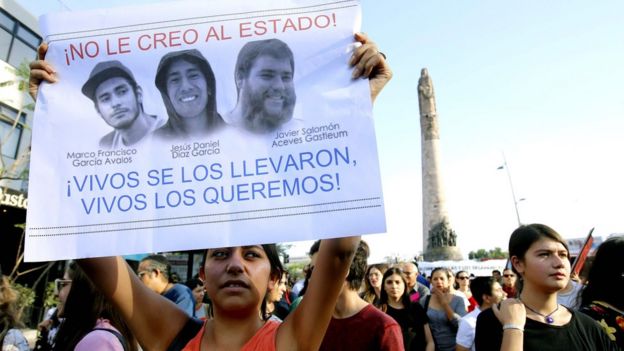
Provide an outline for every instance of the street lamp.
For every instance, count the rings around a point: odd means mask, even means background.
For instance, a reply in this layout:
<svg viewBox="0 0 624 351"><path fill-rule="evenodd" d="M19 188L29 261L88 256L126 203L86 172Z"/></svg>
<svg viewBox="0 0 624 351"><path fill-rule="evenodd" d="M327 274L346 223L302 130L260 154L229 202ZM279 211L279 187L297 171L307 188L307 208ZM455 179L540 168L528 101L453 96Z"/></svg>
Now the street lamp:
<svg viewBox="0 0 624 351"><path fill-rule="evenodd" d="M517 199L516 196L513 185L510 170L505 157L504 153L502 154L504 163L496 169L499 169L497 170L505 169L505 170L507 174L514 206L518 224L518 226L522 225L520 218L518 207L518 203L525 200L525 198L523 198Z"/></svg>

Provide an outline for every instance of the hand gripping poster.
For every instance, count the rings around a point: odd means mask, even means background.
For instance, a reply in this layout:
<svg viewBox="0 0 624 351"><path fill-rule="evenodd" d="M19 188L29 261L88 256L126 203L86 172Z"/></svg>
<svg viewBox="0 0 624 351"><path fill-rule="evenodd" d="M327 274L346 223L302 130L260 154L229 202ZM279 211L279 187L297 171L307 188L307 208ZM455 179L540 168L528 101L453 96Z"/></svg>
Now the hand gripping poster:
<svg viewBox="0 0 624 351"><path fill-rule="evenodd" d="M385 232L384 210L368 80L351 78L350 56L357 45L353 38L360 25L359 1L282 1L241 1L177 2L137 7L103 9L97 11L50 14L39 19L46 43L50 44L45 59L56 69L57 83L41 85L36 106L33 136L26 241L26 260L37 261L291 241Z"/></svg>

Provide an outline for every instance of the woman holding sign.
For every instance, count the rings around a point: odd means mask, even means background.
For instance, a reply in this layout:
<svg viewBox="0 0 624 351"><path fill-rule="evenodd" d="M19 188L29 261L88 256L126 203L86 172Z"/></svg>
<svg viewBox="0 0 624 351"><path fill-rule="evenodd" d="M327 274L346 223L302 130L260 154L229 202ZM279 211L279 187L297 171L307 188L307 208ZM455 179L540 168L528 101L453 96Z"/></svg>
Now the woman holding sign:
<svg viewBox="0 0 624 351"><path fill-rule="evenodd" d="M264 320L261 313L267 292L277 283L281 274L281 268L275 245L257 245L212 249L206 250L200 274L206 283L208 295L213 304L213 318L203 322L190 318L170 301L148 289L138 278L121 257L98 258L81 260L80 264L99 288L116 306L122 314L144 349L151 350L315 350L320 346L359 241L359 237L322 240L317 262L306 293L307 298L280 324ZM362 34L355 34L355 40L363 44L353 51L349 64L354 67L352 77L368 79L373 101L392 76L392 72L375 44ZM30 93L35 96L39 83L43 80L53 83L56 79L54 70L46 61L39 60L31 63ZM39 49L40 58L45 55L46 46L42 45Z"/></svg>

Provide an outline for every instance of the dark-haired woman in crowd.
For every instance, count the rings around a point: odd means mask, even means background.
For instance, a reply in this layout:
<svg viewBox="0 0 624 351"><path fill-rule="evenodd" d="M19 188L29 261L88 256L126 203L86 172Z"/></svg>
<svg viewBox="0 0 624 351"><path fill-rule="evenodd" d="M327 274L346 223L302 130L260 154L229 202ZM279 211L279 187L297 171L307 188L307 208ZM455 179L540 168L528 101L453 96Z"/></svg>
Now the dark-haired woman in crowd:
<svg viewBox="0 0 624 351"><path fill-rule="evenodd" d="M513 269L521 281L521 288L517 298L509 298L502 303L499 309L496 305L480 314L477 320L475 343L476 349L481 351L496 350L566 350L617 350L617 346L611 341L597 323L587 316L557 304L557 292L567 285L570 273L570 264L567 245L560 235L550 227L540 224L522 225L512 233L509 243L509 254Z"/></svg>
<svg viewBox="0 0 624 351"><path fill-rule="evenodd" d="M59 295L65 301L59 305L58 316L64 318L55 340L54 350L101 351L136 351L138 347L136 341L122 317L106 299L104 295L98 291L87 277L74 261L70 261L63 280L60 283Z"/></svg>
<svg viewBox="0 0 624 351"><path fill-rule="evenodd" d="M459 292L463 293L467 300L464 300L464 302L468 301L467 311L471 312L478 306L477 302L472 295L470 288L470 276L467 271L460 270L455 275L455 289Z"/></svg>
<svg viewBox="0 0 624 351"><path fill-rule="evenodd" d="M620 349L624 350L624 265L622 261L624 254L624 236L619 236L607 240L601 244L597 251L588 276L588 281L581 294L581 311L591 317L599 323L607 333L610 339L616 342Z"/></svg>
<svg viewBox="0 0 624 351"><path fill-rule="evenodd" d="M387 269L387 264L372 264L367 269L364 282L365 282L365 289L360 295L364 300L371 304L375 306L379 306L379 301L382 289L382 278Z"/></svg>
<svg viewBox="0 0 624 351"><path fill-rule="evenodd" d="M431 276L431 294L420 300L421 305L423 305L429 319L431 331L436 344L436 350L443 351L455 351L456 337L458 327L459 319L466 314L466 307L463 298L452 293L450 280L453 275L449 269L441 267L433 269Z"/></svg>
<svg viewBox="0 0 624 351"><path fill-rule="evenodd" d="M191 289L193 296L195 300L195 304L194 317L199 319L206 320L209 314L209 304L204 303L206 294L204 283L198 278L192 278L184 284Z"/></svg>
<svg viewBox="0 0 624 351"><path fill-rule="evenodd" d="M422 308L418 303L410 301L409 293L407 291L407 285L403 276L401 269L394 267L387 270L383 276L379 304L381 310L395 319L402 329L405 350L413 351L420 350L433 351L435 347L427 316Z"/></svg>

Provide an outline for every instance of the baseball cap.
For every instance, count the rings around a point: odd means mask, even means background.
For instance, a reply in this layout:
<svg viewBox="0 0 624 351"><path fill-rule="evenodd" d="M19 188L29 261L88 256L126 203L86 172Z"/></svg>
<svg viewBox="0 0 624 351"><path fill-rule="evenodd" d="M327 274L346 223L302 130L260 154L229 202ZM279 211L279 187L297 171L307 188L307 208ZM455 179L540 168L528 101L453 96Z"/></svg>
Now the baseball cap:
<svg viewBox="0 0 624 351"><path fill-rule="evenodd" d="M99 62L92 70L88 79L83 85L81 90L83 94L95 102L95 92L98 86L105 80L115 77L123 77L128 79L132 84L136 86L136 81L131 71L120 62L116 60Z"/></svg>

